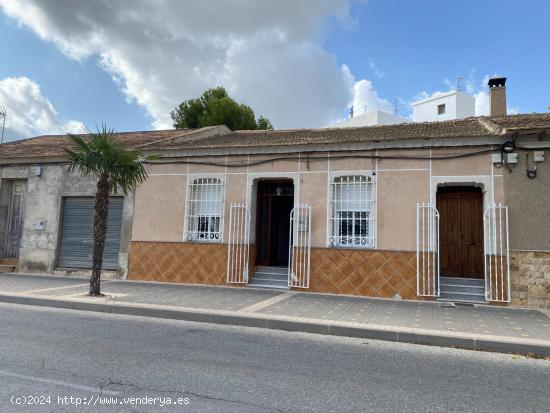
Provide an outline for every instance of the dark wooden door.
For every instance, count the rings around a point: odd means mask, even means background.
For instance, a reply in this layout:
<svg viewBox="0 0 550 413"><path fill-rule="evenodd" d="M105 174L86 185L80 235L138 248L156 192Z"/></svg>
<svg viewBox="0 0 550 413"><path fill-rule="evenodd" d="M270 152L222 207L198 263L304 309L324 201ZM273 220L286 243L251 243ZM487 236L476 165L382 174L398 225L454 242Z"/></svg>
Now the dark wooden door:
<svg viewBox="0 0 550 413"><path fill-rule="evenodd" d="M293 188L293 184L291 180L267 180L261 181L258 185L257 210L256 217L256 264L266 266L288 266L290 214L294 204Z"/></svg>
<svg viewBox="0 0 550 413"><path fill-rule="evenodd" d="M440 276L472 278L483 278L483 197L480 188L456 187L438 189L437 198L437 205L440 215Z"/></svg>

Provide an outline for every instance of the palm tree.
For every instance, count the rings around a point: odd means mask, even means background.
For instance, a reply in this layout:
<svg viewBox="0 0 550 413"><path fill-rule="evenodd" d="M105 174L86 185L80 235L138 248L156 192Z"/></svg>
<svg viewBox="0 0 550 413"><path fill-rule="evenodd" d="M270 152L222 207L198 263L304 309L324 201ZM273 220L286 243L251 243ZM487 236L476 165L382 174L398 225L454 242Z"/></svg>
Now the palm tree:
<svg viewBox="0 0 550 413"><path fill-rule="evenodd" d="M75 149L65 149L66 154L71 163L70 170L79 172L82 176L93 176L98 178L97 189L95 196L95 210L93 224L93 260L89 296L100 296L100 279L106 235L108 214L109 195L121 190L125 195L135 190L136 186L144 182L147 177L147 172L143 162L153 158L145 156L139 151L124 148L117 133L112 129L108 129L105 124L94 133L88 130L88 135L84 137L77 135L67 134Z"/></svg>

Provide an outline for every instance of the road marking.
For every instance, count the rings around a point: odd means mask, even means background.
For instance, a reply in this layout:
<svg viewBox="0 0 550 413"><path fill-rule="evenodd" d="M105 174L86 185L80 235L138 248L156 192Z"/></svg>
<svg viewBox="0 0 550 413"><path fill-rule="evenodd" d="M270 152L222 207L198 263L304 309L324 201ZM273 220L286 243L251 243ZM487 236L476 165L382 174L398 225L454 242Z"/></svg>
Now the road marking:
<svg viewBox="0 0 550 413"><path fill-rule="evenodd" d="M244 313L251 313L267 307L284 300L296 294L295 292L289 291L276 296L266 300L260 302L244 308L238 311Z"/></svg>
<svg viewBox="0 0 550 413"><path fill-rule="evenodd" d="M21 374L8 372L6 371L0 370L0 375L8 376L30 381L43 383L61 386L89 392L106 394L111 395L117 395L120 393L113 391L105 390L95 387L74 384L62 381L51 379L47 379L34 376L30 376Z"/></svg>

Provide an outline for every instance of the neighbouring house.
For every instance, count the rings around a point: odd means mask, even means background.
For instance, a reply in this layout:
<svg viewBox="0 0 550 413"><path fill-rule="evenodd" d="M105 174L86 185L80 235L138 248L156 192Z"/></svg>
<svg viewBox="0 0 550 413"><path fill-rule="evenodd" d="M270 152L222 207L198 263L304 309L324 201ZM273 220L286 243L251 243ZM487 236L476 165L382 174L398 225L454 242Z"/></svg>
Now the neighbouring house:
<svg viewBox="0 0 550 413"><path fill-rule="evenodd" d="M369 111L359 115L354 116L352 111L349 118L327 126L327 128L339 128L358 127L382 125L387 125L404 123L408 122L405 118L379 110L372 111Z"/></svg>
<svg viewBox="0 0 550 413"><path fill-rule="evenodd" d="M125 275L126 255L129 250L127 279L232 286L248 286L404 299L439 299L550 308L550 217L548 213L550 169L543 153L549 148L550 114L500 115L446 121L365 127L233 132L222 126L190 131L143 132L121 135L126 144L159 156L149 167L149 179L123 202L127 206L127 227L119 245L119 273ZM64 212L63 203L74 196L63 181L83 186L83 179L66 174L60 154L67 141L60 137L41 137L0 147L3 235L9 245L13 210L24 210L24 224L20 232L19 271L42 270L50 272L63 266ZM20 168L28 187L23 208L17 207L15 184L12 168ZM502 113L504 81L496 82L494 113ZM21 167L10 150L23 156L27 163ZM58 174L49 178L46 168L60 168ZM89 211L80 215L87 215L88 237L91 233ZM89 197L94 188L90 187L79 196ZM34 259L44 249L47 260ZM48 262L43 268L26 263ZM35 141L38 149L29 151ZM44 231L39 224L47 220Z"/></svg>
<svg viewBox="0 0 550 413"><path fill-rule="evenodd" d="M94 203L93 198L96 188L96 179L85 177L70 171L64 150L71 144L67 136L41 136L35 138L0 144L0 271L34 272L64 274L78 273L91 268L92 254L92 228ZM110 199L107 235L103 265L109 277L126 277L133 218L134 195L115 194ZM204 130L188 131L161 131L120 133L122 143L129 148L138 148L144 144L176 136L192 135L208 136L209 130L217 128L205 128Z"/></svg>
<svg viewBox="0 0 550 413"><path fill-rule="evenodd" d="M431 96L416 101L411 104L412 108L412 118L413 122L428 122L449 120L462 119L475 116L475 97L458 90L452 90L447 92L437 93ZM496 114L494 111L490 113ZM498 113L501 115L506 113Z"/></svg>

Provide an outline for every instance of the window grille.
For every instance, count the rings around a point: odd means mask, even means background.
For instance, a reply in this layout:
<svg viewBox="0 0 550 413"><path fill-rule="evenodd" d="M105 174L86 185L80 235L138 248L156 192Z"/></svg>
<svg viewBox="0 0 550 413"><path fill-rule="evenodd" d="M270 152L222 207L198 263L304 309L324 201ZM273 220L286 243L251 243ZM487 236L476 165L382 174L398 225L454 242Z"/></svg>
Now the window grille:
<svg viewBox="0 0 550 413"><path fill-rule="evenodd" d="M222 240L223 222L223 185L221 179L217 178L200 178L192 181L189 189L187 205L187 221L186 240L193 241L197 241L214 242Z"/></svg>
<svg viewBox="0 0 550 413"><path fill-rule="evenodd" d="M358 247L371 248L375 248L375 220L374 197L374 183L372 177L362 176L342 176L336 178L331 182L332 192L331 200L330 231L329 242L331 246Z"/></svg>

